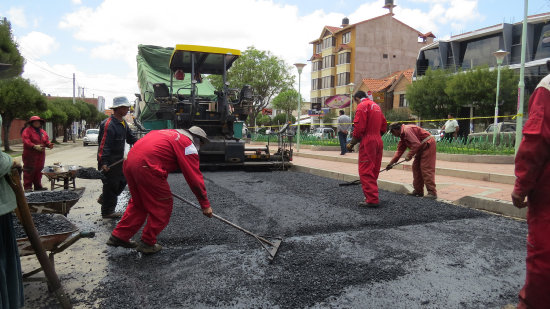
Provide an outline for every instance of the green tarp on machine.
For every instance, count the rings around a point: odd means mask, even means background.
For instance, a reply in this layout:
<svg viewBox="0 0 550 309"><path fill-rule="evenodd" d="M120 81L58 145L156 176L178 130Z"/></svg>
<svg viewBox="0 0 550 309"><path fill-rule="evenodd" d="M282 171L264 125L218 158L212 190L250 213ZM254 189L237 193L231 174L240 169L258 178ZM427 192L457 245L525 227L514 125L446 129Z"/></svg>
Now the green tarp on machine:
<svg viewBox="0 0 550 309"><path fill-rule="evenodd" d="M138 77L138 87L139 85L142 100L137 104L135 113L136 117L147 130L173 128L171 121L167 120L157 119L156 112L159 105L155 102L153 85L157 83L165 83L169 88L171 72L169 66L170 58L174 49L149 45L138 45L137 65ZM197 84L197 96L214 101L216 100L215 89L205 77L202 82ZM184 81L173 79L173 93L181 95L190 95L191 74L186 74Z"/></svg>

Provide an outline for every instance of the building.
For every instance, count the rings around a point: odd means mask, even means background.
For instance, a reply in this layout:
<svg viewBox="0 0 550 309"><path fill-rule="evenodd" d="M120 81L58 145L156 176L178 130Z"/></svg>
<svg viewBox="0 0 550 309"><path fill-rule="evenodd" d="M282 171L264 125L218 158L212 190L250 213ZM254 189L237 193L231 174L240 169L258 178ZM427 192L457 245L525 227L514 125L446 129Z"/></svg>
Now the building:
<svg viewBox="0 0 550 309"><path fill-rule="evenodd" d="M100 113L103 113L105 110L105 98L102 96L98 96L97 101L97 108Z"/></svg>
<svg viewBox="0 0 550 309"><path fill-rule="evenodd" d="M393 109L408 107L408 104L405 97L406 87L412 83L412 78L414 69L410 68L410 69L395 72L390 75L380 79L368 78L363 79L359 89L367 93L371 93L375 102L381 107L384 112Z"/></svg>
<svg viewBox="0 0 550 309"><path fill-rule="evenodd" d="M418 55L415 72L415 76L422 76L428 68L437 69L448 69L452 71L467 70L477 66L486 65L490 67L496 67L496 59L493 53L500 49L510 52L504 60L503 65L507 65L513 69L520 69L521 49L522 22L512 24L504 23L453 36L448 40L440 40L429 45L422 47ZM546 68L546 61L550 59L550 12L527 17L527 47L525 73L526 94L530 95L542 77L549 73Z"/></svg>
<svg viewBox="0 0 550 309"><path fill-rule="evenodd" d="M424 34L396 19L391 12L381 16L349 25L349 20L344 18L340 27L324 26L318 39L311 41L313 54L310 60L312 64L311 81L311 103L324 103L331 96L351 93L349 83L360 85L363 78L381 78L399 70L404 70L414 67L420 48L432 43L435 37L431 32Z"/></svg>

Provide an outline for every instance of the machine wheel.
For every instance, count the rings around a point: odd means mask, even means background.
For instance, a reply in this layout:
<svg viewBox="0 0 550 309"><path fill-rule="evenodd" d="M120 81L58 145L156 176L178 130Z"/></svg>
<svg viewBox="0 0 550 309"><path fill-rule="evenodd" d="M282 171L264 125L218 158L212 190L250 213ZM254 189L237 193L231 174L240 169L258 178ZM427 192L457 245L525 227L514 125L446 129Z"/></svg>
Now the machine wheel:
<svg viewBox="0 0 550 309"><path fill-rule="evenodd" d="M84 142L83 141L83 145L84 147L88 146L88 144Z"/></svg>

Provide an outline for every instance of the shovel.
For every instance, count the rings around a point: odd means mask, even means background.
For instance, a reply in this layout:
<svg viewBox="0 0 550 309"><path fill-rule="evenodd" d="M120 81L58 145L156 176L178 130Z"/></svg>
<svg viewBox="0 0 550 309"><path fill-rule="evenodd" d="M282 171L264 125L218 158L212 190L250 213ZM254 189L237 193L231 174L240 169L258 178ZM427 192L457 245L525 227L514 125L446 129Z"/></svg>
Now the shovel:
<svg viewBox="0 0 550 309"><path fill-rule="evenodd" d="M358 185L361 183L359 178L356 180L350 182L342 183L339 184L340 187L345 186ZM395 166L400 164L406 161L405 159L390 165L390 168L387 167L381 170L380 169L380 173L394 167Z"/></svg>
<svg viewBox="0 0 550 309"><path fill-rule="evenodd" d="M276 255L280 245L283 239L279 237L267 237L272 239L271 241L265 238L266 236L263 237L255 234L227 220L213 213L213 217L241 231L255 238L259 241L262 246L267 252L269 255L269 259L272 263ZM178 199L187 204L200 210L202 208L194 203L176 194L172 193L173 196Z"/></svg>

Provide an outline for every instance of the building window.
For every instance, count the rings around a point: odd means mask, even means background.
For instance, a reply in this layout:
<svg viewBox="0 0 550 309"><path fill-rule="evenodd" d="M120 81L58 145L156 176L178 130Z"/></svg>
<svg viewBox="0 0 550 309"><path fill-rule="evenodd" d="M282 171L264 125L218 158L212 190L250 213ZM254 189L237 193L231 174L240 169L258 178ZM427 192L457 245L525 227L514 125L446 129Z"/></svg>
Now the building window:
<svg viewBox="0 0 550 309"><path fill-rule="evenodd" d="M320 53L321 53L322 48L322 44L320 43L319 43L315 45L315 53L319 54Z"/></svg>
<svg viewBox="0 0 550 309"><path fill-rule="evenodd" d="M348 44L350 42L351 36L351 32L347 32L342 35L342 44Z"/></svg>
<svg viewBox="0 0 550 309"><path fill-rule="evenodd" d="M322 69L322 61L316 61L312 62L312 71L318 71Z"/></svg>
<svg viewBox="0 0 550 309"><path fill-rule="evenodd" d="M499 43L501 39L498 34L494 36L483 38L467 42L461 42L461 50L464 50L464 56L462 60L462 69L470 69L482 65L495 65L496 63L495 56L491 57L493 52L499 49Z"/></svg>
<svg viewBox="0 0 550 309"><path fill-rule="evenodd" d="M335 59L334 55L331 55L323 57L322 66L324 68L329 68L334 67L334 59Z"/></svg>
<svg viewBox="0 0 550 309"><path fill-rule="evenodd" d="M317 90L321 89L321 79L319 78L317 79L312 79L312 90Z"/></svg>
<svg viewBox="0 0 550 309"><path fill-rule="evenodd" d="M322 78L322 87L321 89L331 88L334 87L334 76L327 76Z"/></svg>
<svg viewBox="0 0 550 309"><path fill-rule="evenodd" d="M351 53L349 52L345 52L347 53L342 53L338 55L338 64L346 64L350 63L351 57Z"/></svg>
<svg viewBox="0 0 550 309"><path fill-rule="evenodd" d="M399 97L399 107L408 107L408 103L405 97L405 94L400 94Z"/></svg>
<svg viewBox="0 0 550 309"><path fill-rule="evenodd" d="M386 59L388 58L388 54L383 54L383 58Z"/></svg>
<svg viewBox="0 0 550 309"><path fill-rule="evenodd" d="M348 72L344 72L346 73L342 73L338 74L338 80L337 85L340 86L344 86L349 84L350 82L350 73Z"/></svg>
<svg viewBox="0 0 550 309"><path fill-rule="evenodd" d="M334 47L335 45L335 38L331 36L332 37L328 37L324 39L323 40L323 49L328 49L326 48Z"/></svg>

